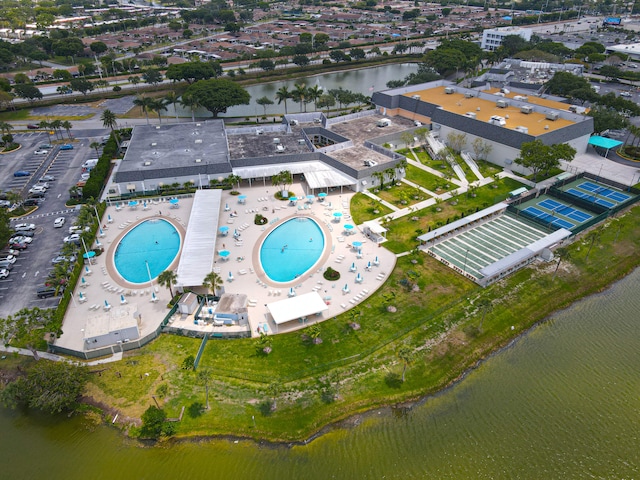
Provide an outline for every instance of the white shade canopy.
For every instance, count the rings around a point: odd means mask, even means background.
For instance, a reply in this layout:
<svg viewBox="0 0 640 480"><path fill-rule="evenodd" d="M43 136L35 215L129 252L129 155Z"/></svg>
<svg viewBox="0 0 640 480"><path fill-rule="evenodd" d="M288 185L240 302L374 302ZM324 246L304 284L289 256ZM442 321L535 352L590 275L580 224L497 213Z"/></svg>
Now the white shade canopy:
<svg viewBox="0 0 640 480"><path fill-rule="evenodd" d="M273 318L274 322L278 325L327 310L328 308L325 302L317 292L309 293L289 298L268 304L267 307Z"/></svg>

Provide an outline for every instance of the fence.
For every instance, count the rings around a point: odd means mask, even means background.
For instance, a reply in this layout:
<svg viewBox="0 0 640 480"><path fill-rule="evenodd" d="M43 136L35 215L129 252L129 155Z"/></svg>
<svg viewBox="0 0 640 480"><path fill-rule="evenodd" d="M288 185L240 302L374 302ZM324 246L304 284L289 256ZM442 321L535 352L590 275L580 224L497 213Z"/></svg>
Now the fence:
<svg viewBox="0 0 640 480"><path fill-rule="evenodd" d="M348 114L327 119L326 125L332 125L353 120L375 115L378 113L374 110L365 110L365 111Z"/></svg>

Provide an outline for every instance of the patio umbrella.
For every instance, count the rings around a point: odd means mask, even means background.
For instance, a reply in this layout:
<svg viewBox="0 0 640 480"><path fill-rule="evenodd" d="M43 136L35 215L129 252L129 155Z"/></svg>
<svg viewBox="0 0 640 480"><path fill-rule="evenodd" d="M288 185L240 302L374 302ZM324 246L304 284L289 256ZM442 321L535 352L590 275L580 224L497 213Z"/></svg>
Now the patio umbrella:
<svg viewBox="0 0 640 480"><path fill-rule="evenodd" d="M79 292L79 299L81 300L83 300L87 297L82 293L84 292Z"/></svg>
<svg viewBox="0 0 640 480"><path fill-rule="evenodd" d="M352 245L354 248L358 248L362 246L362 242L358 241L354 241L353 243L352 241Z"/></svg>
<svg viewBox="0 0 640 480"><path fill-rule="evenodd" d="M352 230L354 227L353 225L349 224L345 224L344 227L344 229L348 230Z"/></svg>
<svg viewBox="0 0 640 480"><path fill-rule="evenodd" d="M378 256L376 256L373 263L377 266L380 263L379 260Z"/></svg>
<svg viewBox="0 0 640 480"><path fill-rule="evenodd" d="M178 204L179 200L178 198L173 198L169 200L169 203L173 205L174 205Z"/></svg>
<svg viewBox="0 0 640 480"><path fill-rule="evenodd" d="M340 212L334 212L333 215L334 217L338 218L342 216L342 213Z"/></svg>
<svg viewBox="0 0 640 480"><path fill-rule="evenodd" d="M124 304L127 303L127 301L124 295L122 293L120 296L120 302L122 306Z"/></svg>
<svg viewBox="0 0 640 480"><path fill-rule="evenodd" d="M306 196L307 199L311 201L315 199L315 195L310 194Z"/></svg>
<svg viewBox="0 0 640 480"><path fill-rule="evenodd" d="M226 234L228 232L229 228L230 227L224 226L223 226L219 228L220 232Z"/></svg>
<svg viewBox="0 0 640 480"><path fill-rule="evenodd" d="M348 285L349 284L345 284L342 290L344 291L342 292L348 293L350 291Z"/></svg>
<svg viewBox="0 0 640 480"><path fill-rule="evenodd" d="M110 308L111 306L106 299L105 301L104 299L104 304L105 308Z"/></svg>
<svg viewBox="0 0 640 480"><path fill-rule="evenodd" d="M247 196L245 195L239 195L238 198L238 202L242 204L245 203Z"/></svg>
<svg viewBox="0 0 640 480"><path fill-rule="evenodd" d="M291 202L294 202L298 200L299 199L295 196L292 196L287 199Z"/></svg>
<svg viewBox="0 0 640 480"><path fill-rule="evenodd" d="M129 201L128 204L128 206L134 208L132 207L136 207L138 206L138 202L136 201Z"/></svg>
<svg viewBox="0 0 640 480"><path fill-rule="evenodd" d="M325 192L320 192L317 196L321 198L323 198L327 196L327 193Z"/></svg>
<svg viewBox="0 0 640 480"><path fill-rule="evenodd" d="M222 257L226 257L225 258L229 256L230 255L230 251L226 250L222 250L217 253Z"/></svg>
<svg viewBox="0 0 640 480"><path fill-rule="evenodd" d="M83 254L83 258L88 259L92 258L95 256L95 252L93 251L89 251ZM85 270L88 272L89 271L88 267L85 266Z"/></svg>
<svg viewBox="0 0 640 480"><path fill-rule="evenodd" d="M356 277L356 282L358 283L362 282L363 278L359 272Z"/></svg>

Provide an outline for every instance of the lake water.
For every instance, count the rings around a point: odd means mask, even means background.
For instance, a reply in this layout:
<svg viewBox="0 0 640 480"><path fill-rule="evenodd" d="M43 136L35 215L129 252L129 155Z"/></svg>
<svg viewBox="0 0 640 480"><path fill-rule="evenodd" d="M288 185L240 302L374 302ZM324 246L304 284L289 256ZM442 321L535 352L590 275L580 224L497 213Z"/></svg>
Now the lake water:
<svg viewBox="0 0 640 480"><path fill-rule="evenodd" d="M261 116L265 113L263 107L255 103L256 100L265 96L274 101L274 105L268 106L266 110L267 115L284 114L285 109L284 103L278 105L275 95L282 86L287 86L292 91L295 84L305 84L308 88L317 85L325 91L336 88L341 88L357 93L361 93L369 96L375 91L385 90L387 81L401 79L417 71L417 64L394 64L368 68L332 73L300 78L293 80L268 83L246 87L251 96L251 103L230 108L222 117L252 117ZM292 100L287 100L287 107L288 113L299 113L300 105ZM187 108L181 108L178 104L177 108L179 116L191 118L191 110ZM209 117L212 115L204 109L199 109L195 111L197 117ZM163 114L171 118L174 114L172 106L168 106L168 111ZM314 104L307 104L307 111L314 111Z"/></svg>
<svg viewBox="0 0 640 480"><path fill-rule="evenodd" d="M140 448L122 438L118 432L106 427L90 427L85 420L47 417L0 410L0 477L10 479L162 479L166 478L213 479L379 479L470 478L503 479L639 478L640 472L638 441L640 426L640 297L637 292L640 278L639 269L607 291L584 300L553 317L483 363L457 385L408 411L377 410L357 419L353 428L335 430L306 445L291 448L259 446L251 442L207 441L156 448Z"/></svg>

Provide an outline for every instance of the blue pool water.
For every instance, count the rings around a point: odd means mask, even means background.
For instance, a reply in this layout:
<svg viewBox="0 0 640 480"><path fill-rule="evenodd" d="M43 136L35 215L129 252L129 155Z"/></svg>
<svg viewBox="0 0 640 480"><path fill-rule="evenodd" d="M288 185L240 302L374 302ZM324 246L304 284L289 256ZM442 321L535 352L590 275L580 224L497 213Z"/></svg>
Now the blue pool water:
<svg viewBox="0 0 640 480"><path fill-rule="evenodd" d="M285 222L268 235L262 244L260 250L260 261L263 269L268 277L274 282L288 282L303 274L313 267L322 254L325 244L324 234L318 224L310 218L295 218Z"/></svg>
<svg viewBox="0 0 640 480"><path fill-rule="evenodd" d="M154 279L172 263L179 251L181 242L180 235L172 224L164 220L156 219L145 221L135 227L121 239L116 249L114 257L115 267L122 278L131 283L144 283L149 281L149 273Z"/></svg>

